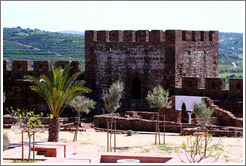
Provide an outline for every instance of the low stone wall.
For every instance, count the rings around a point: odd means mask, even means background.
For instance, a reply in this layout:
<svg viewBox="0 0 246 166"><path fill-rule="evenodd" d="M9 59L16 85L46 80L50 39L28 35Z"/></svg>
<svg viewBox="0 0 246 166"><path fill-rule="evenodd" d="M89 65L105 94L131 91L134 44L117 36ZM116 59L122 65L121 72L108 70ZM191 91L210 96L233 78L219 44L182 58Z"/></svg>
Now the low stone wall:
<svg viewBox="0 0 246 166"><path fill-rule="evenodd" d="M209 135L210 133L211 135L216 137L220 136L235 137L242 137L243 135L243 129L241 128L222 128L224 127L219 128L213 127L208 127L209 131ZM197 128L182 128L181 133L180 131L180 135L192 135L196 133L197 132Z"/></svg>
<svg viewBox="0 0 246 166"><path fill-rule="evenodd" d="M116 121L116 128L119 130L124 130L143 131L155 131L155 125L156 121L155 120L155 115L158 113L152 112L144 112L132 111L128 111L124 113L116 113L114 114L114 118ZM196 124L178 123L171 121L166 121L165 124L165 131L168 132L175 132L179 133L183 127L194 127L198 126ZM102 115L98 115L94 116L94 126L98 128L107 128L107 121L111 121L111 117L110 114L106 114ZM163 126L163 118L160 118L160 126ZM163 127L160 127L160 131L163 131Z"/></svg>
<svg viewBox="0 0 246 166"><path fill-rule="evenodd" d="M231 101L215 100L213 100L214 104L218 106L223 109L230 111L232 113L237 117L242 118L243 116L243 102L241 102L237 101L239 102L234 101L236 102Z"/></svg>
<svg viewBox="0 0 246 166"><path fill-rule="evenodd" d="M214 102L209 98L204 98L204 100L207 105L208 106L214 110L214 113L217 118L217 124L220 126L228 126L239 127L243 127L243 120L242 118L238 118L233 114L229 111L223 109L214 104Z"/></svg>

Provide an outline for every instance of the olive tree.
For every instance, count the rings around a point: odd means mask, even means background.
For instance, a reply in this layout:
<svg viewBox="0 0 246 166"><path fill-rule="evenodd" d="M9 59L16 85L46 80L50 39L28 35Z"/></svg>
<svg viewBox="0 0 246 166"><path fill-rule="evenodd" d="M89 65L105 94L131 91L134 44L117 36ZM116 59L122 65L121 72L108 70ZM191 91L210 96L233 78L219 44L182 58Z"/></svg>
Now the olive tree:
<svg viewBox="0 0 246 166"><path fill-rule="evenodd" d="M158 110L157 119L158 126L158 130L159 142L160 144L160 135L159 122L160 110L165 108L166 109L172 108L171 107L172 101L169 101L169 91L164 89L161 85L157 85L159 86L154 87L152 91L149 91L146 98L150 106L150 108L153 108Z"/></svg>
<svg viewBox="0 0 246 166"><path fill-rule="evenodd" d="M75 97L70 103L70 107L71 106L77 111L78 119L77 123L76 130L73 141L77 141L77 137L79 129L80 120L80 116L82 112L88 114L91 110L89 109L93 109L96 103L92 100L84 96L79 96Z"/></svg>
<svg viewBox="0 0 246 166"><path fill-rule="evenodd" d="M199 104L196 103L194 106L194 110L193 108L195 114L196 120L201 126L202 131L204 129L206 124L208 123L213 112L214 111L205 105L207 104L203 101Z"/></svg>
<svg viewBox="0 0 246 166"><path fill-rule="evenodd" d="M111 148L112 133L113 121L113 114L121 105L120 101L124 87L122 82L118 81L117 81L111 85L109 89L103 91L103 99L106 110L111 114L111 125L110 142L110 150Z"/></svg>

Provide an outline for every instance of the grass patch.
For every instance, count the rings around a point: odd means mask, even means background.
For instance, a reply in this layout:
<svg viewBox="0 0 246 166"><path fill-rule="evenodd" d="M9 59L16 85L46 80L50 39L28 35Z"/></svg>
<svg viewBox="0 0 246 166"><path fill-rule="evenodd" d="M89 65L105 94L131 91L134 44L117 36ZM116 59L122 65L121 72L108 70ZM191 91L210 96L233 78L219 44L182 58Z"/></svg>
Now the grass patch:
<svg viewBox="0 0 246 166"><path fill-rule="evenodd" d="M23 160L14 160L13 163L33 163L34 162L31 158L29 161L25 159L26 160L21 161Z"/></svg>
<svg viewBox="0 0 246 166"><path fill-rule="evenodd" d="M65 139L59 139L59 141L63 142L67 142L67 140Z"/></svg>
<svg viewBox="0 0 246 166"><path fill-rule="evenodd" d="M142 149L141 153L149 153L151 149L145 148L143 149Z"/></svg>
<svg viewBox="0 0 246 166"><path fill-rule="evenodd" d="M162 145L164 146L160 146L156 147L159 148L157 149L164 153L168 153L169 154L174 153L172 152L178 153L179 149L179 147L172 147L166 146Z"/></svg>
<svg viewBox="0 0 246 166"><path fill-rule="evenodd" d="M79 144L84 145L92 145L92 143L86 142L82 142Z"/></svg>

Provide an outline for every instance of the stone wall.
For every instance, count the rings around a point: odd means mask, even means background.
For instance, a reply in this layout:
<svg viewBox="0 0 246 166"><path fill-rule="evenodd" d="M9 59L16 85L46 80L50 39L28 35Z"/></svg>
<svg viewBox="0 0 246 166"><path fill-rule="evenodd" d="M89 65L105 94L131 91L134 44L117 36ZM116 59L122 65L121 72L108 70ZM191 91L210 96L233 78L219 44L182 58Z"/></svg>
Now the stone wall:
<svg viewBox="0 0 246 166"><path fill-rule="evenodd" d="M160 30L154 30L150 31L146 30L140 30L136 31L85 31L85 52L86 56L85 65L85 79L97 93L101 94L103 89L107 88L114 82L119 79L124 82L125 88L123 98L144 98L149 90L150 90L157 85L160 84L166 89L170 90L171 94L174 94L175 87L181 87L183 76L200 76L203 84L205 77L218 77L218 31L192 31L189 36L190 31L172 30L168 30L164 31ZM135 95L135 90L137 91L137 95ZM140 86L139 90L135 89ZM185 38L183 34L186 34Z"/></svg>
<svg viewBox="0 0 246 166"><path fill-rule="evenodd" d="M198 86L204 88L205 77L218 77L218 31L178 31L177 33L180 41L177 45L179 49L176 58L176 87L180 89L182 82L182 77L187 76L196 77L200 78Z"/></svg>
<svg viewBox="0 0 246 166"><path fill-rule="evenodd" d="M216 100L216 99L220 100L235 101L242 101L243 99L243 79L229 79L229 90L225 90L225 78L219 78L209 77L204 79L205 81L204 88L201 88L201 86L199 86L200 82L200 77L183 77L182 87L180 88L176 88L176 95L200 96L206 96L211 98L212 99Z"/></svg>

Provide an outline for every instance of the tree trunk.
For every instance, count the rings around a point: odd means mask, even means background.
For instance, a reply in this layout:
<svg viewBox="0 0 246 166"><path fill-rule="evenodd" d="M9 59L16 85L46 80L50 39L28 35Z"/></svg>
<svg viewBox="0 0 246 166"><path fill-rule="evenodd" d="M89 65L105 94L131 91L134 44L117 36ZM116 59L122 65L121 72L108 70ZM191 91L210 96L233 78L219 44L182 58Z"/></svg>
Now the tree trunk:
<svg viewBox="0 0 246 166"><path fill-rule="evenodd" d="M51 142L57 142L59 141L59 137L60 125L59 117L53 117L53 119L50 119L49 128L49 136L48 141Z"/></svg>
<svg viewBox="0 0 246 166"><path fill-rule="evenodd" d="M159 146L161 144L160 135L160 122L159 124L160 118L160 113L159 112L160 112L158 108L158 132Z"/></svg>
<svg viewBox="0 0 246 166"><path fill-rule="evenodd" d="M77 111L78 119L76 129L74 136L73 142L76 142L77 141L77 137L79 129L80 119L80 113L81 112Z"/></svg>
<svg viewBox="0 0 246 166"><path fill-rule="evenodd" d="M29 143L29 150L27 162L28 161L30 160L31 150L31 136L30 131L28 131L28 135Z"/></svg>

